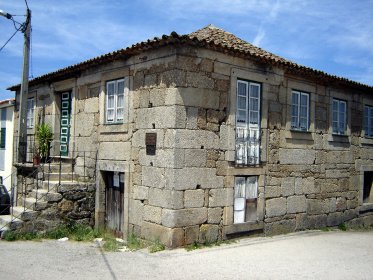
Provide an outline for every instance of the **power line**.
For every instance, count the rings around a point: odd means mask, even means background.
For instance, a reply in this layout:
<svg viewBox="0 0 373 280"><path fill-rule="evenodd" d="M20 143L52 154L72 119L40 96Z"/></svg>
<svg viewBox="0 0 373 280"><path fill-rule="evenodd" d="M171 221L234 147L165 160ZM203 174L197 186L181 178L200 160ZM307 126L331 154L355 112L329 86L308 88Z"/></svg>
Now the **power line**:
<svg viewBox="0 0 373 280"><path fill-rule="evenodd" d="M27 1L28 0L25 0L25 3L28 10L29 8Z"/></svg>
<svg viewBox="0 0 373 280"><path fill-rule="evenodd" d="M14 33L5 43L0 49L1 52L3 49L9 42L16 34L19 30L20 32L21 27L17 29L16 30Z"/></svg>

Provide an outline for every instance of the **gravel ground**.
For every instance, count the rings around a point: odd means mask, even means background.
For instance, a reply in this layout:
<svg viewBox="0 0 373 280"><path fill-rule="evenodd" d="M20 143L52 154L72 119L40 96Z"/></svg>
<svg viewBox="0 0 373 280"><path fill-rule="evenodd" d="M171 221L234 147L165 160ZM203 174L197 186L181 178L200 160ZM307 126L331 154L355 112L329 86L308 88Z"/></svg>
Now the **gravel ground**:
<svg viewBox="0 0 373 280"><path fill-rule="evenodd" d="M361 232L346 232L334 231L330 232L311 231L273 237L261 237L241 239L237 243L229 244L188 252L184 249L168 250L151 254L146 250L131 252L105 253L93 243L88 243L48 241L25 241L12 242L0 241L0 280L20 279L62 279L66 280L95 279L301 279L373 279L373 231Z"/></svg>

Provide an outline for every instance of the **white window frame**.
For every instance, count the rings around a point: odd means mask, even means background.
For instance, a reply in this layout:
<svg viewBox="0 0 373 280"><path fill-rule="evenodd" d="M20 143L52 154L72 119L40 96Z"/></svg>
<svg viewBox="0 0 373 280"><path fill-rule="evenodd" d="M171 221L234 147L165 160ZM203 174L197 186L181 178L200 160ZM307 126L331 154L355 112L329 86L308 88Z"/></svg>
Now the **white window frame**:
<svg viewBox="0 0 373 280"><path fill-rule="evenodd" d="M27 99L27 128L34 128L34 122L35 104L35 99L32 97Z"/></svg>
<svg viewBox="0 0 373 280"><path fill-rule="evenodd" d="M365 105L364 106L364 136L369 138L373 138L373 106Z"/></svg>
<svg viewBox="0 0 373 280"><path fill-rule="evenodd" d="M310 93L302 92L303 91L292 90L291 101L291 128L292 130L301 131L309 131L310 125ZM302 116L301 115L301 108L306 109L306 117ZM303 97L305 97L307 102L306 106L302 105L301 102ZM305 121L306 127L302 124L302 119L306 119L306 123ZM296 99L297 103L294 103L294 99ZM295 110L296 108L296 112L294 112Z"/></svg>
<svg viewBox="0 0 373 280"><path fill-rule="evenodd" d="M126 86L125 79L120 79L114 80L106 82L106 94L105 113L105 117L106 123L122 123L124 122L125 106L125 101L126 103L125 96ZM113 85L113 91L111 94L109 91L109 87ZM119 85L121 83L123 83L123 91L120 90ZM110 102L109 101L110 98L112 98L112 106L108 108ZM122 100L122 104L120 104L121 98Z"/></svg>
<svg viewBox="0 0 373 280"><path fill-rule="evenodd" d="M239 165L258 165L260 162L260 133L261 111L261 84L259 83L237 79L236 106L236 157L235 162ZM240 93L240 87L244 86L245 92L244 94ZM254 88L257 88L257 97L254 93Z"/></svg>
<svg viewBox="0 0 373 280"><path fill-rule="evenodd" d="M342 135L346 135L347 129L347 102L344 100L333 98L332 101L332 128L332 132L333 134ZM344 107L344 112L341 112L341 105L345 106Z"/></svg>
<svg viewBox="0 0 373 280"><path fill-rule="evenodd" d="M258 176L235 176L234 199L234 214L233 220L234 224L250 222L256 222L258 219L258 214L257 210L258 202ZM255 206L255 212L251 213L247 213L253 209L248 209L248 205Z"/></svg>

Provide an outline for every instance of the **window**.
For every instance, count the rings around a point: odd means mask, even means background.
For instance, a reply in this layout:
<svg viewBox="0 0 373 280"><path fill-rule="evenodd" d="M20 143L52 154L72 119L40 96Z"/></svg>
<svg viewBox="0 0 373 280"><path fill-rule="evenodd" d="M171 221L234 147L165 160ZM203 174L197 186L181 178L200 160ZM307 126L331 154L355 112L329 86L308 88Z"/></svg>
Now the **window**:
<svg viewBox="0 0 373 280"><path fill-rule="evenodd" d="M6 128L4 127L2 127L0 131L0 149L5 149L6 145Z"/></svg>
<svg viewBox="0 0 373 280"><path fill-rule="evenodd" d="M372 191L373 185L373 172L371 171L367 171L365 172L364 173L364 177L363 196L363 203L373 203L373 189Z"/></svg>
<svg viewBox="0 0 373 280"><path fill-rule="evenodd" d="M365 136L368 137L373 137L373 107L369 106L365 105L367 106L364 106L364 124Z"/></svg>
<svg viewBox="0 0 373 280"><path fill-rule="evenodd" d="M106 104L106 123L116 123L123 122L124 118L124 96L125 82L123 78L118 80L112 81L107 82L106 90L106 97L107 95Z"/></svg>
<svg viewBox="0 0 373 280"><path fill-rule="evenodd" d="M34 98L29 98L27 101L27 128L33 128L34 126Z"/></svg>
<svg viewBox="0 0 373 280"><path fill-rule="evenodd" d="M234 223L241 223L253 221L257 221L257 207L258 177L256 176L251 176L247 177L235 177L234 204Z"/></svg>
<svg viewBox="0 0 373 280"><path fill-rule="evenodd" d="M309 101L309 96L311 96L307 93L302 92L298 91L293 91L292 94L292 107L291 124L291 128L295 130L306 131L308 131L309 127L309 106L310 102Z"/></svg>
<svg viewBox="0 0 373 280"><path fill-rule="evenodd" d="M236 121L236 164L245 165L252 165L259 164L260 140L260 89L261 85L257 83L239 80L237 82L237 98Z"/></svg>
<svg viewBox="0 0 373 280"><path fill-rule="evenodd" d="M332 130L333 134L337 134L344 135L346 132L346 123L347 117L346 119L347 111L347 105L346 101L341 100L337 99L333 99L332 104Z"/></svg>
<svg viewBox="0 0 373 280"><path fill-rule="evenodd" d="M2 110L1 108L0 123L0 149L5 149L6 143L6 122L7 112L7 108L3 108Z"/></svg>

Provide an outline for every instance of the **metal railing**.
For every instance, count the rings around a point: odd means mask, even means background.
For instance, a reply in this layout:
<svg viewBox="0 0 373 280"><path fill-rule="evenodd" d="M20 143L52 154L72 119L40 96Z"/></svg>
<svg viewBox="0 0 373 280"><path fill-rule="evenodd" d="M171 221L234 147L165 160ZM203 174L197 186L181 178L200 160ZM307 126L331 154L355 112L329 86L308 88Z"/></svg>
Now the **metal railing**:
<svg viewBox="0 0 373 280"><path fill-rule="evenodd" d="M17 171L13 172L12 175L17 175L17 181L21 178L21 181L11 187L11 194L16 197L15 199L11 198L10 204L10 208L5 209L1 212L8 212L11 217L10 222L0 227L0 232L11 223L21 218L24 213L29 210L33 210L37 211L37 203L43 199L51 192L57 191L59 186L67 180L62 180L62 174L67 174L63 171L63 157L59 156L60 157L49 157L43 162L38 165L33 163L32 165L27 163L17 165ZM71 182L75 180L74 173L75 162L78 157L82 157L83 165L83 177L85 182L87 182L86 169L86 159L87 153L95 153L94 160L95 165L94 168L93 176L89 178L94 182L96 174L95 172L97 159L97 151L81 151L76 153L76 158L71 159L71 171L66 173L71 173ZM26 199L35 188L35 202L30 205L26 205ZM52 167L58 168L58 181L51 180L51 174L56 174L52 172ZM23 207L23 211L17 215L14 214L14 206L19 206ZM44 182L46 182L46 188L47 192L43 193L39 193L40 183L42 184L42 189L44 186ZM31 172L27 174L31 168ZM32 184L28 184L32 180ZM57 166L55 165L57 160ZM29 187L31 185L31 190Z"/></svg>

